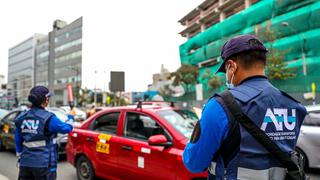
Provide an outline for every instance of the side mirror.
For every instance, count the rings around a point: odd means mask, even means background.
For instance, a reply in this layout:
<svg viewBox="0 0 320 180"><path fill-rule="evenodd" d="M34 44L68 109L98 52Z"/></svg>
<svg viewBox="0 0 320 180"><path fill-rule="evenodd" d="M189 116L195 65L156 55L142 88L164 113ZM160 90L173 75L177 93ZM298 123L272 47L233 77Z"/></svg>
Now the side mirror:
<svg viewBox="0 0 320 180"><path fill-rule="evenodd" d="M150 137L149 136L148 143L151 146L161 146L168 147L172 146L172 142L168 142L167 138L163 135L154 135Z"/></svg>

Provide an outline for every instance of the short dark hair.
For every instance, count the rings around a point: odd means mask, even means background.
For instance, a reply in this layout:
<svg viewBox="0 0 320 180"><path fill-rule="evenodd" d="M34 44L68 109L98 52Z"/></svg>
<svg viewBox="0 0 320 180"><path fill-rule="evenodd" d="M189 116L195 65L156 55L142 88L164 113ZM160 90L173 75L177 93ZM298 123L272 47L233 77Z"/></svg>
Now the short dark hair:
<svg viewBox="0 0 320 180"><path fill-rule="evenodd" d="M266 52L262 51L255 51L249 50L251 51L247 51L241 52L230 57L229 59L231 59L239 62L245 69L249 69L253 67L253 66L257 64L261 64L266 65L266 61L267 57Z"/></svg>

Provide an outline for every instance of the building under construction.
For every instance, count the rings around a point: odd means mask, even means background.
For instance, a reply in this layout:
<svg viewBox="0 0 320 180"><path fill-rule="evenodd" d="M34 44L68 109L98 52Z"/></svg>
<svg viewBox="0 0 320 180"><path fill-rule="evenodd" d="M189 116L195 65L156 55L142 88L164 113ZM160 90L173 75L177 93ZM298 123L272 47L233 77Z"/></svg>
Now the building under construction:
<svg viewBox="0 0 320 180"><path fill-rule="evenodd" d="M211 95L210 88L202 77L205 73L210 72L214 73L223 61L219 58L222 45L230 38L242 34L255 34L263 41L268 48L272 47L283 52L283 58L287 68L291 68L295 70L297 76L284 80L272 80L272 83L277 87L289 93L306 104L313 103L304 100L303 94L312 91L311 84L315 82L319 93L320 83L320 48L319 44L320 40L320 1L314 0L221 0L206 0L179 21L186 28L180 34L188 39L185 43L180 46L180 56L182 64L190 64L199 67L199 76L198 80L203 84L205 98Z"/></svg>

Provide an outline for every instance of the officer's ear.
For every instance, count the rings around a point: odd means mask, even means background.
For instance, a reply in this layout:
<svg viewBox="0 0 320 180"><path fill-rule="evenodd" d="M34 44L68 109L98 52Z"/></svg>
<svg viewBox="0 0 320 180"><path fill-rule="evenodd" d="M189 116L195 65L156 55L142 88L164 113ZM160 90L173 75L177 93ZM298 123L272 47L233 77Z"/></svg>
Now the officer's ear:
<svg viewBox="0 0 320 180"><path fill-rule="evenodd" d="M238 66L236 60L234 59L231 59L227 60L225 68L227 72L228 69L231 74L235 72L238 67L236 66Z"/></svg>

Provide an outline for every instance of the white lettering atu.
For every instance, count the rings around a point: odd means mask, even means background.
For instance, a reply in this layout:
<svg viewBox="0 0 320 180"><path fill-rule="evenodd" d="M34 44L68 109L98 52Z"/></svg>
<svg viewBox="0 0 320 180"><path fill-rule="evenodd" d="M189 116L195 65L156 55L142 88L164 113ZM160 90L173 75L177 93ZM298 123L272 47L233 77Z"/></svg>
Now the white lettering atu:
<svg viewBox="0 0 320 180"><path fill-rule="evenodd" d="M288 109L276 108L272 109L274 110L272 113L272 111L269 107L266 112L265 117L267 117L271 119L277 131L283 131L283 123L284 121L285 128L291 131L294 130L295 126L296 126L296 122L294 121L290 123L288 119ZM270 121L263 121L262 126L261 124L261 128L264 132L265 131L267 126L269 122ZM292 117L296 118L296 111L294 108L292 111ZM283 118L283 122L281 120L279 123L276 117L276 115Z"/></svg>

